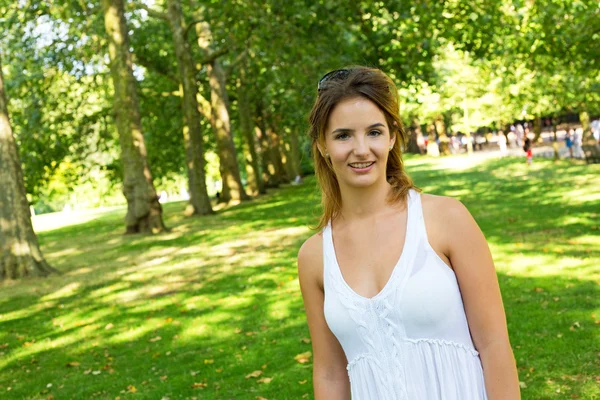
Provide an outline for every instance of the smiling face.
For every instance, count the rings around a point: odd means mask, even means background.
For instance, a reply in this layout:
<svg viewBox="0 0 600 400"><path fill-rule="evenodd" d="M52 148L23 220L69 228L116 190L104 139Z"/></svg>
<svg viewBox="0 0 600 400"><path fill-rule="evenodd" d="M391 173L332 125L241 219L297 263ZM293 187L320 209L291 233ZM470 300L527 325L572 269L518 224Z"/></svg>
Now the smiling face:
<svg viewBox="0 0 600 400"><path fill-rule="evenodd" d="M395 135L391 136L390 131L384 113L370 100L363 98L352 98L344 100L337 104L329 116L328 122L325 132L325 147L321 153L328 153L335 174L340 186L359 187L367 187L379 183L386 183L386 169L388 154L395 141Z"/></svg>

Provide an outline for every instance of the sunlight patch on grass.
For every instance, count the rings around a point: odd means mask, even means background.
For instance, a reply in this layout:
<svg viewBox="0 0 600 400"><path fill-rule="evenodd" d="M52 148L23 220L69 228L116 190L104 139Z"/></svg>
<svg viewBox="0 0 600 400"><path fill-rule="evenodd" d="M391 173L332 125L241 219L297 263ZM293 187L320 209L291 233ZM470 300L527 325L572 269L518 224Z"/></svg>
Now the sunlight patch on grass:
<svg viewBox="0 0 600 400"><path fill-rule="evenodd" d="M151 333L155 328L149 324L145 323L136 327L130 327L126 330L124 330L115 334L106 340L107 343L116 344L130 342L142 342L141 338Z"/></svg>
<svg viewBox="0 0 600 400"><path fill-rule="evenodd" d="M126 210L124 206L117 206L115 207L109 207L100 209L50 213L32 216L32 223L35 231L40 232L58 229L65 227L82 224L99 219L111 214L116 215L117 212Z"/></svg>
<svg viewBox="0 0 600 400"><path fill-rule="evenodd" d="M41 300L43 301L60 299L61 298L70 296L77 292L82 285L78 282L72 282L54 292L42 297Z"/></svg>

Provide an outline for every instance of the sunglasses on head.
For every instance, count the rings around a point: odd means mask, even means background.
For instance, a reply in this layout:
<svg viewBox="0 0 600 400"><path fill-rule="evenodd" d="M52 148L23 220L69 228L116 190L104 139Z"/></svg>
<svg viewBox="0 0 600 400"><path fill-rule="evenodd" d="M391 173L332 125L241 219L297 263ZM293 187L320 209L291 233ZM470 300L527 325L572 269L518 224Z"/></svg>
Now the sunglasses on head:
<svg viewBox="0 0 600 400"><path fill-rule="evenodd" d="M341 81L347 78L351 71L350 69L337 69L327 73L319 80L318 85L318 93L327 88L327 82L337 81Z"/></svg>

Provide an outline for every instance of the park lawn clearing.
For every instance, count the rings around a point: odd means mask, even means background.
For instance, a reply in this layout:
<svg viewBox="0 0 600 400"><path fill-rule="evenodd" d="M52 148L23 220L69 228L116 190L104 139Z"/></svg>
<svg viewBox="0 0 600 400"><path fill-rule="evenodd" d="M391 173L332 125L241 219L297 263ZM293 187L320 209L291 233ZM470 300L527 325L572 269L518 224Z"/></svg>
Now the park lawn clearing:
<svg viewBox="0 0 600 400"><path fill-rule="evenodd" d="M123 209L83 212L75 218L60 214L38 216L33 220L46 260L64 274L48 278L3 283L0 287L0 398L17 399L292 399L312 398L311 345L297 278L296 254L303 241L313 233L307 226L317 223L319 196L313 176L302 185L283 187L249 203L225 208L213 216L197 218L184 217L185 203L165 203L165 222L172 230L156 236L124 236ZM497 267L524 399L600 399L598 337L600 318L598 283L600 276L600 165L586 165L580 162L537 160L528 168L522 158L474 159L459 156L439 159L408 157L406 163L409 172L423 192L456 197L468 207L488 239Z"/></svg>

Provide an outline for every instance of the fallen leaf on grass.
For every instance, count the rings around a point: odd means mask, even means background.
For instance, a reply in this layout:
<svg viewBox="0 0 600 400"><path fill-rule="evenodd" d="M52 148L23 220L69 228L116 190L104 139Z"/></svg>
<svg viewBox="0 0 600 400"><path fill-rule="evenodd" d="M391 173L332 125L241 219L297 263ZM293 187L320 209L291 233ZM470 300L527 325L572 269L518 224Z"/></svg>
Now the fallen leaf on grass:
<svg viewBox="0 0 600 400"><path fill-rule="evenodd" d="M130 393L136 393L137 391L136 387L132 385L129 385L127 388L127 392Z"/></svg>
<svg viewBox="0 0 600 400"><path fill-rule="evenodd" d="M570 328L568 328L572 331L575 331L576 329L581 327L581 326L578 321L574 322Z"/></svg>
<svg viewBox="0 0 600 400"><path fill-rule="evenodd" d="M269 377L264 377L262 378L257 380L257 383L267 383L267 384L271 382L273 378Z"/></svg>
<svg viewBox="0 0 600 400"><path fill-rule="evenodd" d="M299 384L303 385L307 383L307 380L301 380L303 381L298 381Z"/></svg>
<svg viewBox="0 0 600 400"><path fill-rule="evenodd" d="M76 367L80 365L80 362L74 361L70 362L65 365L68 367Z"/></svg>
<svg viewBox="0 0 600 400"><path fill-rule="evenodd" d="M163 339L159 336L156 336L156 337L149 340L149 342L156 342L161 340Z"/></svg>
<svg viewBox="0 0 600 400"><path fill-rule="evenodd" d="M196 388L203 389L207 387L207 384L205 383L193 383L191 388L198 389Z"/></svg>
<svg viewBox="0 0 600 400"><path fill-rule="evenodd" d="M255 399L260 400L267 400L267 399L261 396L257 396L257 398Z"/></svg>
<svg viewBox="0 0 600 400"><path fill-rule="evenodd" d="M262 374L264 372L261 370L257 370L255 371L254 371L245 376L246 379L252 378L256 378Z"/></svg>
<svg viewBox="0 0 600 400"><path fill-rule="evenodd" d="M301 341L302 342L306 344L308 344L312 341L308 338L302 338Z"/></svg>
<svg viewBox="0 0 600 400"><path fill-rule="evenodd" d="M204 359L204 364L212 364L214 363L214 359Z"/></svg>
<svg viewBox="0 0 600 400"><path fill-rule="evenodd" d="M309 362L312 355L313 354L309 351L307 352L301 353L295 356L294 359L298 362L302 364L302 363L306 363Z"/></svg>

